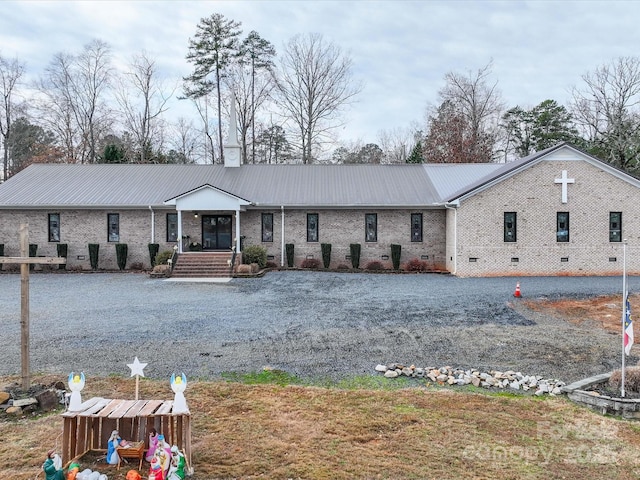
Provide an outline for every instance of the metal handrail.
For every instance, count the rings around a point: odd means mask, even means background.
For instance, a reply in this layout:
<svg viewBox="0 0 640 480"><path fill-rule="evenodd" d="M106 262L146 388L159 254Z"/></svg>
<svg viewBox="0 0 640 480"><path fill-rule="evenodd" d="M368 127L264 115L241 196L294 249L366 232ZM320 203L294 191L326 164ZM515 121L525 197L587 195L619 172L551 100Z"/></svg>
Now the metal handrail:
<svg viewBox="0 0 640 480"><path fill-rule="evenodd" d="M231 248L232 252L232 256L230 268L230 273L233 274L233 271L235 264L237 254L236 250L236 246L235 245Z"/></svg>
<svg viewBox="0 0 640 480"><path fill-rule="evenodd" d="M178 249L176 248L174 248L172 256L170 260L170 274L172 273L175 266L178 254Z"/></svg>

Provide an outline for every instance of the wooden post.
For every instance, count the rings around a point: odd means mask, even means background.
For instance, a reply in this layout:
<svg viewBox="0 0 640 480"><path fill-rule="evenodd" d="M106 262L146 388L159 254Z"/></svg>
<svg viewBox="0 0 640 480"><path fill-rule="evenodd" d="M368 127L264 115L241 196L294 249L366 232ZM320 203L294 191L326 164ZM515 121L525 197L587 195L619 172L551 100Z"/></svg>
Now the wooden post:
<svg viewBox="0 0 640 480"><path fill-rule="evenodd" d="M30 388L30 382L29 333L29 263L20 263L21 277L21 366L22 388L25 391ZM28 224L21 224L20 229L20 255L24 258L29 256Z"/></svg>
<svg viewBox="0 0 640 480"><path fill-rule="evenodd" d="M30 388L29 332L30 334L29 319L29 268L30 264L66 264L66 258L62 257L42 257L30 258L29 253L28 224L25 223L20 225L19 233L20 235L20 257L0 257L0 264L20 264L21 278L21 363L22 389L26 391Z"/></svg>

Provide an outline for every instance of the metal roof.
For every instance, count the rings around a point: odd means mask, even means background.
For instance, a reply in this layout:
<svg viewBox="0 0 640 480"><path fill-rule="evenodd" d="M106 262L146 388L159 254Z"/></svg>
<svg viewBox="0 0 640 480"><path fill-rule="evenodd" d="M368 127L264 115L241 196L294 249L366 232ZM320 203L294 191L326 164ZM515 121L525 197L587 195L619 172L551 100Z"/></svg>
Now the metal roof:
<svg viewBox="0 0 640 480"><path fill-rule="evenodd" d="M373 165L245 165L234 168L217 165L94 164L88 165L61 164L33 164L0 185L0 209L26 208L132 208L163 207L165 201L207 184L263 207L360 207L426 207L440 205L448 194L500 167L496 164L452 165L419 164Z"/></svg>
<svg viewBox="0 0 640 480"><path fill-rule="evenodd" d="M424 164L427 174L431 180L441 200L446 199L455 192L475 182L479 179L501 168L505 164L487 163L461 164L450 164L441 163L437 164Z"/></svg>
<svg viewBox="0 0 640 480"><path fill-rule="evenodd" d="M162 207L164 201L208 184L261 206L383 206L403 206L431 204L439 200L421 165L374 166L370 165L247 165L233 169L220 165L138 165L134 164L114 165L97 164L89 165L70 165L38 164L29 167L0 185L0 208L40 208L44 207L77 208L95 208L108 207L135 208L151 206Z"/></svg>

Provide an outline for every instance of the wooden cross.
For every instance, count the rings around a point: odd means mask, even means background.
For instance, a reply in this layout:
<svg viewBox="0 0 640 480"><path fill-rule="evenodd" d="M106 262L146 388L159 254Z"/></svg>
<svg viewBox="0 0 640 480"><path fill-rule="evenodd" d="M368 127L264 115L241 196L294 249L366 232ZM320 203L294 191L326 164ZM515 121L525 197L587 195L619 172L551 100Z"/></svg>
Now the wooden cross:
<svg viewBox="0 0 640 480"><path fill-rule="evenodd" d="M29 243L28 236L28 224L20 224L20 257L0 257L0 264L20 264L21 270L21 361L22 389L27 391L30 387L29 343L29 264L66 264L66 258L62 257L29 257L28 252Z"/></svg>

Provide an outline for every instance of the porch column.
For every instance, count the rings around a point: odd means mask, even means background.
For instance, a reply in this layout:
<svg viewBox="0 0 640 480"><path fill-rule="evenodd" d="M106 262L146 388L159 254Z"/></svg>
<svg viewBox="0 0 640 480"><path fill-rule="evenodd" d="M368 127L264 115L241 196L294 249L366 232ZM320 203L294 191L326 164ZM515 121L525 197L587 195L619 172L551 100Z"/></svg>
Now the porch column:
<svg viewBox="0 0 640 480"><path fill-rule="evenodd" d="M241 246L240 238L241 234L240 233L240 210L236 208L235 214L236 212L235 218L236 216L236 252L240 254L240 244Z"/></svg>
<svg viewBox="0 0 640 480"><path fill-rule="evenodd" d="M178 231L177 235L178 247L178 253L182 253L182 219L181 210L177 210L177 219Z"/></svg>

